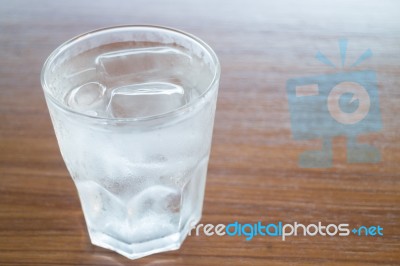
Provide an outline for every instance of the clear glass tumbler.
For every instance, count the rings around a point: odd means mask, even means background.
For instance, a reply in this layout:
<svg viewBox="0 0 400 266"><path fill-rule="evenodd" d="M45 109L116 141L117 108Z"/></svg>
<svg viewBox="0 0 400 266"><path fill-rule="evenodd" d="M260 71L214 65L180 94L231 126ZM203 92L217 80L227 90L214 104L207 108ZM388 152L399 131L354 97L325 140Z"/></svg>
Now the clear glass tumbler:
<svg viewBox="0 0 400 266"><path fill-rule="evenodd" d="M86 33L64 43L51 54L43 66L41 80L46 100L62 156L77 188L91 241L96 245L113 250L132 259L158 252L178 249L187 235L191 227L199 221L201 217L220 73L220 66L216 55L208 45L194 36L176 30L155 26L119 26Z"/></svg>

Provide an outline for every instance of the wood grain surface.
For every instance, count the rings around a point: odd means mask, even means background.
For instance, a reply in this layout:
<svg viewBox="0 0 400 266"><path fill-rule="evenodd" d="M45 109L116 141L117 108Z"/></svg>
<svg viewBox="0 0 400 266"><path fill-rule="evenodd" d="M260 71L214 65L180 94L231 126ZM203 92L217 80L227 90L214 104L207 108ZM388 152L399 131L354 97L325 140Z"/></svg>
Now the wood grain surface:
<svg viewBox="0 0 400 266"><path fill-rule="evenodd" d="M0 1L0 265L283 265L400 265L400 101L400 1L210 1L76 1L18 1ZM66 169L59 151L39 80L42 65L47 56L61 43L78 34L97 28L122 24L155 24L177 28L197 35L213 47L221 60L222 72L202 222L216 224L269 222L298 223L348 223L351 227L381 225L385 236L292 236L283 241L280 237L257 236L247 242L243 236L189 236L179 250L155 255L132 261L110 251L94 246L90 243L75 186ZM355 69L371 69L376 72L383 129L378 132L359 135L358 141L376 146L382 155L379 163L348 163L346 159L346 136L333 139L333 162L330 168L300 168L298 158L303 151L321 147L321 139L298 141L292 138L286 81L291 78L314 75L323 75L340 71L340 56L338 42L342 38L348 39L347 62L354 62L368 47L374 55ZM339 68L331 68L316 60L315 55L320 50Z"/></svg>

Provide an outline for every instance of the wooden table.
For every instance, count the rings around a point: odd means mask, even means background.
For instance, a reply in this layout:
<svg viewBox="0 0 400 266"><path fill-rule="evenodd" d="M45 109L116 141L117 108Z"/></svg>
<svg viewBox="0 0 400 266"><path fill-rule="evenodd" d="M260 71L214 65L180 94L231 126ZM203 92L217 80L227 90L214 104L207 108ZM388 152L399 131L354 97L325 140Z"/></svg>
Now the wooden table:
<svg viewBox="0 0 400 266"><path fill-rule="evenodd" d="M396 1L243 1L73 1L0 1L0 265L263 265L400 265L400 124L398 116L400 112L400 3ZM383 226L383 236L296 236L288 237L284 242L280 237L258 236L247 242L243 236L189 236L180 250L155 255L132 261L114 253L90 244L76 190L61 157L45 103L39 79L42 64L51 51L64 41L76 35L93 29L118 24L157 24L177 28L197 35L212 46L220 58L222 71L202 223L227 224L237 221L241 223L315 223L332 224L348 223L350 229L362 226ZM382 127L380 131L359 135L359 141L374 145L379 151L382 159L377 163L348 163L346 159L346 136L334 138L332 168L304 168L299 166L299 155L304 151L321 147L321 140L293 140L286 81L293 78L342 72L338 42L342 38L349 40L344 71L353 71L348 66L369 48L374 54L353 70L374 70L377 80ZM338 68L326 66L314 58L318 51L326 55ZM311 114L305 121L305 125L313 119Z"/></svg>

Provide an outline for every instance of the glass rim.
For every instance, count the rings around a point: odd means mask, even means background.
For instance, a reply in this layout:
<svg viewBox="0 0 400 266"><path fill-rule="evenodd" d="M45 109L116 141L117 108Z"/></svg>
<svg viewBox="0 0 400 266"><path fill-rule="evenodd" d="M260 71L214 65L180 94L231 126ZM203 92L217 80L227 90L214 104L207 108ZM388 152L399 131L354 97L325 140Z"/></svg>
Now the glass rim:
<svg viewBox="0 0 400 266"><path fill-rule="evenodd" d="M100 28L80 34L66 41L57 47L47 58L42 68L40 77L42 88L46 97L52 101L57 107L69 113L87 118L101 121L124 122L146 121L159 119L175 115L186 110L195 105L214 87L219 80L221 71L220 67L220 63L216 54L210 46L199 38L184 31L178 30L173 28L156 25L118 25L115 26ZM211 57L212 62L215 66L212 79L205 90L196 98L188 103L180 107L165 113L154 115L139 117L116 118L112 117L101 117L88 114L74 110L64 105L52 95L49 92L49 87L45 78L45 73L48 71L51 64L61 53L68 49L73 45L79 42L92 37L97 34L112 32L119 29L130 29L134 30L139 29L160 30L177 34L190 39L200 45Z"/></svg>

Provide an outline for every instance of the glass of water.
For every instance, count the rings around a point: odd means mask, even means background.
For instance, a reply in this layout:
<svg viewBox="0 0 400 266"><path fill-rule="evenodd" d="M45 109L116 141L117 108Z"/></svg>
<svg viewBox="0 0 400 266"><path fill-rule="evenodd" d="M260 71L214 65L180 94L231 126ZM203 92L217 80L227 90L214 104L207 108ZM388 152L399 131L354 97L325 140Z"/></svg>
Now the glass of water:
<svg viewBox="0 0 400 266"><path fill-rule="evenodd" d="M194 36L176 30L153 26L123 26L97 30L76 37L57 48L45 62L41 76L41 80L46 100L62 156L77 188L92 244L113 250L132 259L163 251L178 249L191 229L201 218L208 161L209 157L220 73L220 66L216 55L208 45Z"/></svg>

